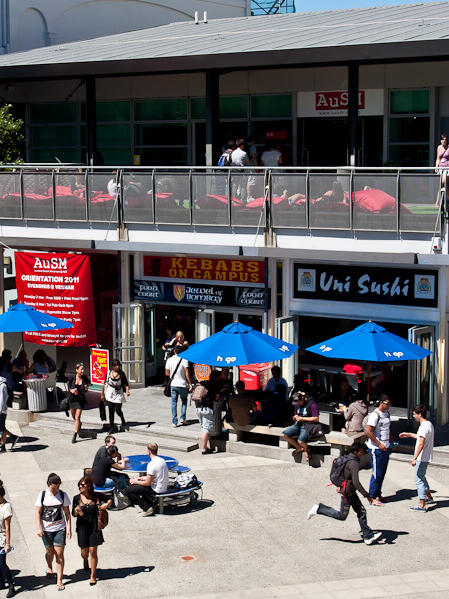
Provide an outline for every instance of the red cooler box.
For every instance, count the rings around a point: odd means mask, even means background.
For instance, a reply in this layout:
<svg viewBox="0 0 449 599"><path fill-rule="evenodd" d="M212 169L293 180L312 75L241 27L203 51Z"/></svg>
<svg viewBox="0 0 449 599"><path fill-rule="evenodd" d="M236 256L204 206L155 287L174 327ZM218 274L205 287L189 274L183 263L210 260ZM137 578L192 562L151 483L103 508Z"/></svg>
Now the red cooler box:
<svg viewBox="0 0 449 599"><path fill-rule="evenodd" d="M266 385L271 375L270 371L271 367L271 363L257 363L243 366L239 366L239 379L244 382L246 390L258 390Z"/></svg>

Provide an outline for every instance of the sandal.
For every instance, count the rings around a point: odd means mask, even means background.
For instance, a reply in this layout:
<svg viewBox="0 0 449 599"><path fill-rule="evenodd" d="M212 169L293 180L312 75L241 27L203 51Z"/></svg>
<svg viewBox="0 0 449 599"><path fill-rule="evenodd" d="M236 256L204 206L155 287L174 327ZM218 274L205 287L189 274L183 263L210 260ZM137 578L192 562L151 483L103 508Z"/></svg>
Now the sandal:
<svg viewBox="0 0 449 599"><path fill-rule="evenodd" d="M59 591L63 591L65 590L65 586L63 584L61 585L57 585L57 590Z"/></svg>
<svg viewBox="0 0 449 599"><path fill-rule="evenodd" d="M385 504L380 501L373 501L371 504L372 506L377 507L384 507Z"/></svg>
<svg viewBox="0 0 449 599"><path fill-rule="evenodd" d="M50 578L56 576L56 573L54 572L49 572L47 569L45 572L45 576Z"/></svg>

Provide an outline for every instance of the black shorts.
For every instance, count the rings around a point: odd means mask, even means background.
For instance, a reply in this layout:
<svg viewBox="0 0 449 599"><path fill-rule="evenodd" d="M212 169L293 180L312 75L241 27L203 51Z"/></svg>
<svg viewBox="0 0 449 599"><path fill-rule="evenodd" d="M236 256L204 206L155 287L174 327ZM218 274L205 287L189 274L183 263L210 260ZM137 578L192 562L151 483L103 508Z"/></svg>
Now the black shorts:
<svg viewBox="0 0 449 599"><path fill-rule="evenodd" d="M6 431L6 417L7 415L2 413L1 415L0 413L0 433L2 433Z"/></svg>

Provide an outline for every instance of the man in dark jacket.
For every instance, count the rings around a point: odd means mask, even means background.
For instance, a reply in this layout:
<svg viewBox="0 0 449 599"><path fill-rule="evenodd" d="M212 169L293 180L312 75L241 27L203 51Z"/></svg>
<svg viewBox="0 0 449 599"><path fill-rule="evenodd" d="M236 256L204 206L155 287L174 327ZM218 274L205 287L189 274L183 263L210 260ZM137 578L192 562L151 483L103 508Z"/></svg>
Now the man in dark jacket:
<svg viewBox="0 0 449 599"><path fill-rule="evenodd" d="M306 441L309 439L321 436L323 434L319 420L319 411L317 403L303 391L298 391L293 397L293 403L295 410L293 417L294 423L282 432L282 438L295 448L293 452L294 457L301 452L304 452L307 460L310 460L310 451Z"/></svg>
<svg viewBox="0 0 449 599"><path fill-rule="evenodd" d="M357 494L358 490L371 504L373 500L361 484L359 479L360 459L366 453L366 449L365 445L359 442L355 442L350 448L348 458L343 469L344 482L342 486L337 488L337 492L341 493L341 503L339 511L322 504L315 504L310 510L307 515L307 520L318 514L324 515L335 519L344 521L348 516L351 506L356 512L365 544L370 545L377 541L382 534L381 532L374 533L368 525L367 520L366 510L363 506Z"/></svg>

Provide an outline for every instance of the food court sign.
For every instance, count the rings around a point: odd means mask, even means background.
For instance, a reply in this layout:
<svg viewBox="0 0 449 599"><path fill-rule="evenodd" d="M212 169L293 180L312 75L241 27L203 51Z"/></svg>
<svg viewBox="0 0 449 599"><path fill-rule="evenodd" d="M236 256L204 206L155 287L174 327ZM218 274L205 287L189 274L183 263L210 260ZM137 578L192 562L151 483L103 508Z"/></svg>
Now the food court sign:
<svg viewBox="0 0 449 599"><path fill-rule="evenodd" d="M355 302L409 306L438 307L438 272L430 270L425 271L413 269L389 269L377 267L344 266L336 265L311 265L294 263L294 298Z"/></svg>
<svg viewBox="0 0 449 599"><path fill-rule="evenodd" d="M214 282L230 282L240 284L263 284L265 279L265 264L263 260L222 259L210 258L199 258L144 255L143 260L143 277L150 279L161 279L198 280Z"/></svg>

